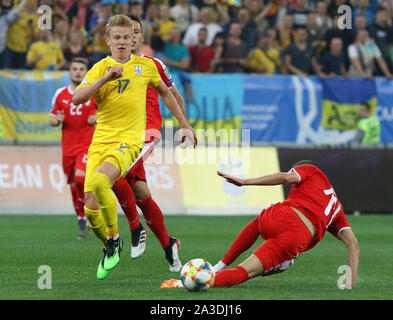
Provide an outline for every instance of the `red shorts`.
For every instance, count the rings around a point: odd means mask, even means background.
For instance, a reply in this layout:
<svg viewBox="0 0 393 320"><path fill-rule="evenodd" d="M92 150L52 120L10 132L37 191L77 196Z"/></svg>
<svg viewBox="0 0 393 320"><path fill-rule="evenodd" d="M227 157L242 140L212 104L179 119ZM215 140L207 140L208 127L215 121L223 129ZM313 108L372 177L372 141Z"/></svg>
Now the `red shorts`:
<svg viewBox="0 0 393 320"><path fill-rule="evenodd" d="M281 203L277 203L263 210L257 219L258 221L258 230L262 238L266 240L263 244L256 249L254 253L259 259L263 265L264 269L263 275L267 275L283 271L287 269L293 263L293 259L297 257L308 245L312 240L310 232L297 214L287 205Z"/></svg>
<svg viewBox="0 0 393 320"><path fill-rule="evenodd" d="M86 171L87 157L87 152L82 152L80 153L79 153L74 156L63 156L63 170L67 178L67 184L71 184L72 183L74 179L75 171L76 170Z"/></svg>
<svg viewBox="0 0 393 320"><path fill-rule="evenodd" d="M138 181L142 180L146 182L146 175L143 163L146 158L150 155L153 150L154 146L157 142L153 141L144 144L142 149L138 157L128 170L126 176L126 178L129 184L132 185Z"/></svg>
<svg viewBox="0 0 393 320"><path fill-rule="evenodd" d="M146 181L146 174L143 163L142 161L135 165L132 172L127 173L126 178L128 182L131 186L137 182L138 181L143 180L141 181Z"/></svg>

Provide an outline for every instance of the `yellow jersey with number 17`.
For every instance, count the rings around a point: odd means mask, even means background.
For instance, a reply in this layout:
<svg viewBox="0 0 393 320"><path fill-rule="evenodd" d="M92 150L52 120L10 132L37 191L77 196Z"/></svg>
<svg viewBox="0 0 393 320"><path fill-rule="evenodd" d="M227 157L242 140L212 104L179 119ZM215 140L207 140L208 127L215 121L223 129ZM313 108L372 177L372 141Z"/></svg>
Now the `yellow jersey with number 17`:
<svg viewBox="0 0 393 320"><path fill-rule="evenodd" d="M97 124L92 143L114 143L118 142L132 144L138 147L142 147L144 140L144 133L146 125L146 93L148 84L154 87L160 85L161 77L153 61L147 58L132 55L128 61L121 63L109 56L96 63L87 73L78 88L86 86L93 83L106 74L111 67L123 67L122 77L118 79L105 83L96 93L94 97L97 104Z"/></svg>

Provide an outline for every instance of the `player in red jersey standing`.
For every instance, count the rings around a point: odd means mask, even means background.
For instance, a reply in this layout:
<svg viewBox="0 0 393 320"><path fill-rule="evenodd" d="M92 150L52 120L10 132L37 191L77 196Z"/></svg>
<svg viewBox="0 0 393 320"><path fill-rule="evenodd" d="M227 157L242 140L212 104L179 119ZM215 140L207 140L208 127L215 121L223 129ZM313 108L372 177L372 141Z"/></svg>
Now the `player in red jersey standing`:
<svg viewBox="0 0 393 320"><path fill-rule="evenodd" d="M69 86L61 88L57 90L52 101L53 106L50 115L50 124L53 126L62 126L62 163L64 172L67 178L67 182L70 186L73 203L78 220L79 230L78 235L78 239L82 239L86 237L89 229L87 220L84 211L84 183L87 159L87 152L95 129L96 115L96 104L93 97L86 103L75 106L72 102L72 97L76 87L80 84L88 69L88 62L84 59L80 58L76 58L71 61L69 72L71 83Z"/></svg>
<svg viewBox="0 0 393 320"><path fill-rule="evenodd" d="M358 267L359 253L359 248L357 240L344 214L344 210L331 184L326 176L312 161L304 160L295 164L289 172L271 174L252 179L241 179L219 172L217 173L227 181L237 186L254 185L269 185L292 184L291 190L285 201L271 205L263 209L259 216L250 222L239 234L221 261L214 266L216 274L214 287L229 287L246 281L257 276L266 276L287 270L294 262L294 260L299 254L312 248L323 238L326 230L344 243L347 248L348 259L347 264L349 268L346 280L346 287L351 289L355 286ZM239 255L251 247L260 235L265 241L247 259L235 268L227 269ZM178 280L171 279L163 283L162 287L178 287L182 285Z"/></svg>
<svg viewBox="0 0 393 320"><path fill-rule="evenodd" d="M160 131L162 120L157 92L152 87L148 87L146 105L147 111L145 143L139 156L128 171L126 178L133 191L137 205L141 210L147 223L159 241L165 253L165 256L169 264L170 271L175 272L179 272L182 266L178 253L180 246L179 240L173 237L170 237L165 226L163 214L159 207L153 199L146 181L146 175L143 162L151 153L154 147L160 140ZM132 237L131 254L131 258L137 258L145 251L146 237L146 230L139 221L137 211L133 209L135 201L127 198L128 191L124 187L119 187L117 181L112 189L121 203L129 223ZM176 99L184 115L186 116L184 101L173 82L172 78L166 66L158 59L149 57L154 61L161 76L164 83L170 88ZM134 26L134 36L131 49L132 54L139 56L143 42L144 36L140 20L133 16L131 16Z"/></svg>

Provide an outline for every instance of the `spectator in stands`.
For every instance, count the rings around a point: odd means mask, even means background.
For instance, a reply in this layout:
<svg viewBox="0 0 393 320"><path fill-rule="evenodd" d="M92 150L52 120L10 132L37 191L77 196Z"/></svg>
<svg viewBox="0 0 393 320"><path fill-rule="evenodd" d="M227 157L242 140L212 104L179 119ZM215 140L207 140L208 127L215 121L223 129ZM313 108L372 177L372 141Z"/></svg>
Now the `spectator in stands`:
<svg viewBox="0 0 393 320"><path fill-rule="evenodd" d="M251 0L247 2L245 2L244 6L249 10L251 17L251 19L255 21L259 28L260 27L262 31L263 29L268 27L270 25L269 24L267 20L267 15L271 9L272 3L270 2L265 5L264 1L255 0Z"/></svg>
<svg viewBox="0 0 393 320"><path fill-rule="evenodd" d="M27 0L22 0L19 4L19 5L9 11L8 13L3 11L3 6L0 5L0 69L3 68L4 64L5 56L4 58L5 52L5 45L8 26L12 23L17 19L19 18L21 10L26 6Z"/></svg>
<svg viewBox="0 0 393 320"><path fill-rule="evenodd" d="M290 74L294 74L302 76L306 76L312 73L312 64L314 51L311 45L307 43L307 39L308 35L305 27L298 27L294 32L294 43L287 47L284 51L282 55L286 68Z"/></svg>
<svg viewBox="0 0 393 320"><path fill-rule="evenodd" d="M70 9L76 4L71 3L67 1L43 0L45 1L40 1L40 4L46 4L50 6L52 11L52 25L56 25L57 19L60 20L67 20L71 23L76 11L75 8ZM54 16L55 18L56 21L53 20ZM68 13L68 11L69 10L72 12Z"/></svg>
<svg viewBox="0 0 393 320"><path fill-rule="evenodd" d="M350 44L354 41L354 35L352 34L352 30L348 29L340 29L339 25L339 21L340 15L336 14L333 19L333 26L332 28L327 30L325 34L325 40L328 48L329 46L330 48L330 42L332 38L337 37L341 38L343 42L343 47L345 52Z"/></svg>
<svg viewBox="0 0 393 320"><path fill-rule="evenodd" d="M307 8L307 0L296 0L296 3L294 7L289 7L287 11L287 13L293 15L293 20L294 26L295 28L301 26L306 26L307 22L307 17L310 12Z"/></svg>
<svg viewBox="0 0 393 320"><path fill-rule="evenodd" d="M199 10L194 4L190 4L190 0L178 0L177 4L174 6L170 8L170 14L180 29L182 33L183 34L184 34L188 27L192 24L197 22L199 17Z"/></svg>
<svg viewBox="0 0 393 320"><path fill-rule="evenodd" d="M175 22L171 19L170 18L170 13L169 6L165 4L161 4L158 9L158 18L157 23L159 24L160 30L160 34L163 41L167 41L169 36L169 33L171 29L177 26L176 22Z"/></svg>
<svg viewBox="0 0 393 320"><path fill-rule="evenodd" d="M68 45L69 37L69 25L67 21L65 20L59 20L54 27L53 41L57 42L62 50L62 51L66 49Z"/></svg>
<svg viewBox="0 0 393 320"><path fill-rule="evenodd" d="M241 25L242 31L241 37L242 41L246 44L247 50L249 51L255 47L257 42L258 24L259 21L258 18L251 19L250 11L246 8L239 8L237 12L235 21L239 23Z"/></svg>
<svg viewBox="0 0 393 320"><path fill-rule="evenodd" d="M218 32L215 37L213 41L212 47L213 47L215 52L214 63L214 72L222 72L221 61L222 63L222 56L225 48L226 34L222 32Z"/></svg>
<svg viewBox="0 0 393 320"><path fill-rule="evenodd" d="M119 14L127 15L129 13L130 7L129 0L116 0L116 4L118 5L119 9Z"/></svg>
<svg viewBox="0 0 393 320"><path fill-rule="evenodd" d="M347 76L347 73L345 65L345 54L343 50L343 44L341 38L336 37L336 38L331 39L330 46L330 50L322 55L319 60L320 65L317 70L317 74L321 77L330 76Z"/></svg>
<svg viewBox="0 0 393 320"><path fill-rule="evenodd" d="M198 44L198 32L201 27L205 27L208 32L207 45L211 45L216 34L218 32L222 31L222 27L214 22L212 9L209 7L205 7L200 10L200 17L199 22L194 23L189 26L185 33L183 40L183 44L186 46L194 45Z"/></svg>
<svg viewBox="0 0 393 320"><path fill-rule="evenodd" d="M199 41L198 45L193 45L189 47L189 51L191 60L190 71L193 72L202 72L204 73L209 72L213 72L215 67L215 51L213 47L206 44L207 36L207 29L203 27L199 30L198 37Z"/></svg>
<svg viewBox="0 0 393 320"><path fill-rule="evenodd" d="M248 54L247 48L244 42L240 39L241 31L241 25L238 23L232 23L229 28L228 37L226 40L225 47L221 60L221 64L222 72L227 73L240 73L245 72L246 64L247 52Z"/></svg>
<svg viewBox="0 0 393 320"><path fill-rule="evenodd" d="M365 102L360 104L358 115L360 120L357 125L357 130L356 135L353 141L353 144L376 144L380 143L381 138L381 134L380 123L377 117L371 114L371 107L369 103Z"/></svg>
<svg viewBox="0 0 393 320"><path fill-rule="evenodd" d="M375 21L368 29L370 37L373 38L389 68L390 72L393 72L393 66L392 59L390 54L393 43L393 27L388 25L388 14L386 9L382 8L378 8L375 14ZM376 75L383 75L382 70L378 70Z"/></svg>
<svg viewBox="0 0 393 320"><path fill-rule="evenodd" d="M279 50L281 50L280 44L278 38L278 32L276 28L272 27L269 27L265 30L271 38L271 46L276 49Z"/></svg>
<svg viewBox="0 0 393 320"><path fill-rule="evenodd" d="M280 46L281 50L284 49L292 43L293 23L293 16L288 14L287 14L283 17L282 22L282 24L278 26L277 30L278 32L278 42Z"/></svg>
<svg viewBox="0 0 393 320"><path fill-rule="evenodd" d="M67 48L63 51L64 57L66 61L66 68L64 69L69 69L70 64L73 59L78 57L88 59L90 55L86 48L87 40L84 36L81 30L73 30L70 35L70 39Z"/></svg>
<svg viewBox="0 0 393 320"><path fill-rule="evenodd" d="M308 35L308 43L313 47L315 55L320 55L325 48L326 44L324 37L326 31L318 26L316 18L317 17L316 13L312 12L308 14L307 19L307 26L306 24Z"/></svg>
<svg viewBox="0 0 393 320"><path fill-rule="evenodd" d="M144 13L143 17L146 22L150 25L151 25L157 22L159 18L158 15L158 7L156 3L154 2L150 2L147 7Z"/></svg>
<svg viewBox="0 0 393 320"><path fill-rule="evenodd" d="M189 52L186 46L181 43L181 30L177 27L170 29L170 35L168 40L165 44L162 60L170 69L171 73L182 71L188 71L190 64L190 57Z"/></svg>
<svg viewBox="0 0 393 320"><path fill-rule="evenodd" d="M358 0L355 4L352 11L352 18L356 18L357 15L363 15L366 19L367 23L367 27L368 26L373 23L374 19L374 13L372 8L370 5L370 0Z"/></svg>
<svg viewBox="0 0 393 320"><path fill-rule="evenodd" d="M89 32L88 24L89 25L90 18L93 13L93 8L94 0L90 0L66 1L63 5L60 1L48 0L44 1L51 1L50 7L52 8L52 15L59 15L61 18L58 20L64 20L68 22L70 26L71 30L78 29L84 29Z"/></svg>
<svg viewBox="0 0 393 320"><path fill-rule="evenodd" d="M383 57L378 47L375 42L369 39L368 30L359 30L356 36L356 41L348 47L348 54L350 61L349 74L352 76L368 77L369 78L373 76L374 64L374 60L376 60L383 73L386 77L393 78Z"/></svg>
<svg viewBox="0 0 393 320"><path fill-rule="evenodd" d="M362 15L357 15L355 19L354 20L353 29L352 27L352 32L354 36L356 35L358 30L362 30L367 28L367 22L366 18Z"/></svg>
<svg viewBox="0 0 393 320"><path fill-rule="evenodd" d="M37 0L28 0L24 8L19 11L19 18L12 23L8 27L6 39L6 47L4 51L4 67L12 69L22 69L26 68L26 58L28 47L32 41L34 41L36 33L38 32L37 21L38 23L37 6Z"/></svg>
<svg viewBox="0 0 393 320"><path fill-rule="evenodd" d="M144 35L145 43L150 44L151 44L151 34L152 30L150 30L150 24L146 22L143 18L144 11L142 2L138 0L134 1L132 1L130 5L130 15L131 15L135 16L141 20L142 27L144 32Z"/></svg>
<svg viewBox="0 0 393 320"><path fill-rule="evenodd" d="M92 50L92 54L90 59L90 63L94 64L104 58L109 54L110 54L110 50L106 42L105 35L106 30L105 27L109 19L113 13L112 8L112 4L111 0L101 0L98 6L96 11L91 18L90 23L90 30L93 36Z"/></svg>
<svg viewBox="0 0 393 320"><path fill-rule="evenodd" d="M27 66L35 70L58 70L62 69L65 65L65 61L64 56L59 44L52 39L52 35L50 29L41 29L38 35L39 41L33 42L27 54L27 60L26 62Z"/></svg>
<svg viewBox="0 0 393 320"><path fill-rule="evenodd" d="M257 47L250 52L247 57L247 66L249 71L254 73L267 74L271 75L276 73L281 68L282 64L280 58L280 52L276 49L272 47L272 38L266 31L261 34L259 38Z"/></svg>
<svg viewBox="0 0 393 320"><path fill-rule="evenodd" d="M287 16L287 9L286 0L276 0L271 2L271 6L267 15L267 17L270 26L274 26L276 28L283 24L283 19L286 14Z"/></svg>
<svg viewBox="0 0 393 320"><path fill-rule="evenodd" d="M328 7L326 1L318 1L316 5L315 14L316 12L316 22L319 27L326 32L326 30L332 27L333 26L333 22L332 18L328 15L327 11Z"/></svg>

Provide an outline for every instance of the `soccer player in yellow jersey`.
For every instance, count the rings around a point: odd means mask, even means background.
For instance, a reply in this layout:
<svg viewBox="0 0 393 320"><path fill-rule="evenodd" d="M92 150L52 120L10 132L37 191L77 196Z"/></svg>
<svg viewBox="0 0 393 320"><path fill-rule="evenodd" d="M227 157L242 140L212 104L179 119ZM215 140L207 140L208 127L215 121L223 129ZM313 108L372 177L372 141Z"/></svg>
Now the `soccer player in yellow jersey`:
<svg viewBox="0 0 393 320"><path fill-rule="evenodd" d="M129 17L122 15L117 15L110 18L106 27L107 43L111 50L111 55L95 64L75 91L73 98L73 104L78 105L87 101L93 95L97 104L97 126L89 149L85 181L85 213L88 218L92 229L104 245L104 257L97 268L97 277L102 280L118 263L123 241L119 238L117 215L117 201L110 189L116 180L125 174L127 170L136 159L144 142L146 122L146 91L148 85L152 85L160 94L167 107L178 120L182 128L181 133L182 140L189 138L196 144L195 133L188 123L178 105L176 100L162 80L152 59L130 55L133 32L132 21Z"/></svg>

